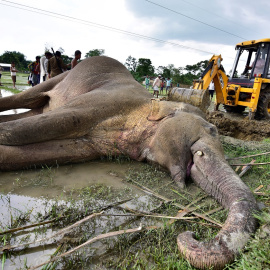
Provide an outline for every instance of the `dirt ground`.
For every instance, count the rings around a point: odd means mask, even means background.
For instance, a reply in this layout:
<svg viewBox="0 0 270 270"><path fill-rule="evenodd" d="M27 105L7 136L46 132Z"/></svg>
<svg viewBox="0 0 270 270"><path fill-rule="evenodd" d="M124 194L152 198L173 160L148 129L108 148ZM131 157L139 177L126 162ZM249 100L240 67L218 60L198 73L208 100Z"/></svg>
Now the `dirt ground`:
<svg viewBox="0 0 270 270"><path fill-rule="evenodd" d="M228 136L247 141L262 141L265 139L270 138L270 120L248 120L248 113L245 112L241 114L233 113L226 113L221 107L219 111L214 112L211 105L207 115L207 120L211 123L217 126L220 135Z"/></svg>

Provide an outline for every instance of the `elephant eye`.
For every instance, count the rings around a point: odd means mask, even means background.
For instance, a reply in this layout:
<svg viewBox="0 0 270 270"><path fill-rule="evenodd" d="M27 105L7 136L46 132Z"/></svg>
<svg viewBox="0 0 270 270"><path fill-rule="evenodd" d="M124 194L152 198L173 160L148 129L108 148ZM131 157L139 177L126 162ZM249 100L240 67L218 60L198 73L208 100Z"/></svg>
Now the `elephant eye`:
<svg viewBox="0 0 270 270"><path fill-rule="evenodd" d="M217 130L216 127L212 126L213 127L210 127L209 131L210 129L210 134L214 136L218 135L217 134Z"/></svg>

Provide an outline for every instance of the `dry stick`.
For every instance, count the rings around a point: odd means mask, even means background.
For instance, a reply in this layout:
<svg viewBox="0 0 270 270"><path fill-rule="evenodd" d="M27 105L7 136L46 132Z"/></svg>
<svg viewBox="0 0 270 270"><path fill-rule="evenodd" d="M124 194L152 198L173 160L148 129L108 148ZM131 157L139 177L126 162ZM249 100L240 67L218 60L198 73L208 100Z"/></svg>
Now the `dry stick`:
<svg viewBox="0 0 270 270"><path fill-rule="evenodd" d="M147 217L158 218L171 219L184 220L189 220L198 218L196 217L176 217L163 215L141 214L101 214L101 216L116 216L133 217Z"/></svg>
<svg viewBox="0 0 270 270"><path fill-rule="evenodd" d="M247 156L243 156L231 158L226 158L226 160L231 160L240 159L252 157L264 155L270 154L270 152L266 152L264 153L256 154Z"/></svg>
<svg viewBox="0 0 270 270"><path fill-rule="evenodd" d="M0 235L4 234L11 233L18 231L27 229L32 227L36 227L38 226L47 224L52 223L57 220L63 219L64 217L65 216L60 216L60 217L52 219L52 220L42 222L33 224L20 227L8 230L1 232L0 231ZM103 211L111 207L128 202L129 201L133 199L127 199L122 201L121 201L110 204L100 209L101 210ZM97 210L98 209L94 209L93 212Z"/></svg>
<svg viewBox="0 0 270 270"><path fill-rule="evenodd" d="M242 166L237 166L235 170L236 174L238 171L241 167Z"/></svg>
<svg viewBox="0 0 270 270"><path fill-rule="evenodd" d="M256 189L253 190L253 192L259 192L257 191L264 187L263 185L259 185Z"/></svg>
<svg viewBox="0 0 270 270"><path fill-rule="evenodd" d="M198 202L207 197L207 195L203 195L205 196L200 197L193 201L188 205L187 205L185 209L182 210L177 213L176 217L182 218L183 217L187 214L191 212L197 208L197 207L190 208L192 205ZM176 220L171 220L167 223L169 224L173 224Z"/></svg>
<svg viewBox="0 0 270 270"><path fill-rule="evenodd" d="M3 251L12 249L20 247L25 247L23 246L34 244L45 241L50 239L61 235L66 233L75 227L76 227L82 223L83 223L97 216L100 216L103 212L103 211L99 213L94 213L75 223L70 226L67 227L46 238L39 239L39 240L24 244L20 244L11 246L4 246L4 247L0 249L0 252L4 252Z"/></svg>
<svg viewBox="0 0 270 270"><path fill-rule="evenodd" d="M101 234L93 238L78 246L73 249L72 249L67 252L55 257L52 259L36 266L33 267L28 270L33 270L44 265L57 260L70 254L73 253L79 249L92 243L105 238L116 236L124 234L139 232L141 231L154 229L157 227L150 227L142 228L141 224L140 227L132 229L123 230L111 232L103 234Z"/></svg>
<svg viewBox="0 0 270 270"><path fill-rule="evenodd" d="M257 163L249 164L251 163L239 164L230 164L230 166L245 166L249 165L253 166L260 165L266 165L270 164L270 162L267 162L263 163Z"/></svg>
<svg viewBox="0 0 270 270"><path fill-rule="evenodd" d="M134 180L130 180L134 183L140 187L141 187L141 190L154 196L165 201L166 202L172 202L173 205L174 205L180 208L181 209L185 209L186 207L178 203L173 202L169 199L153 191L146 187L145 187ZM196 212L192 212L192 214L196 216L204 219L214 224L219 226L220 228L223 225L209 218L202 214Z"/></svg>
<svg viewBox="0 0 270 270"><path fill-rule="evenodd" d="M249 164L243 167L241 173L240 172L239 177L241 177L250 169L252 164L254 164L256 160L254 158Z"/></svg>
<svg viewBox="0 0 270 270"><path fill-rule="evenodd" d="M210 215L223 209L225 209L221 206L217 208L216 208L205 213L205 215Z"/></svg>
<svg viewBox="0 0 270 270"><path fill-rule="evenodd" d="M210 224L191 220L192 219L197 218L195 217L191 217L191 219L184 218L180 218L183 217L187 214L192 212L198 208L199 207L193 207L191 208L182 210L179 214L176 215L176 217L172 217L170 222L167 223L171 224L174 222L178 219L185 220L186 222L199 224L204 226L216 228L220 228L220 226ZM144 216L148 215L151 217L155 217L152 215L158 216L158 214L152 214L149 212L147 212L136 210L131 209L126 206L124 207L120 207L121 209L129 211L136 214L141 214ZM206 213L205 214L205 215L209 215L223 209L223 207L219 207L219 208L214 209ZM201 197L189 204L190 205L194 204L196 202L208 196L203 196ZM166 216L165 217L166 219Z"/></svg>
<svg viewBox="0 0 270 270"><path fill-rule="evenodd" d="M24 230L30 228L39 226L44 225L51 223L52 223L57 220L59 220L59 218L56 219L55 217L54 219L38 223L33 224L20 227L8 230L1 232L0 231L0 235L6 234L8 233L12 233L18 231Z"/></svg>

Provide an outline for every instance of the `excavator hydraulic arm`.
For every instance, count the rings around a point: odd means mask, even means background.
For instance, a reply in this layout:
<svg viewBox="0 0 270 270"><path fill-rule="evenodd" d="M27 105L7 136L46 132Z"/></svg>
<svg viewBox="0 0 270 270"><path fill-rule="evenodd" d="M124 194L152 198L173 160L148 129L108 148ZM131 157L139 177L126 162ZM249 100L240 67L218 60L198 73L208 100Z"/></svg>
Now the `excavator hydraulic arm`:
<svg viewBox="0 0 270 270"><path fill-rule="evenodd" d="M168 100L173 100L188 103L198 107L204 111L206 111L210 104L209 91L207 90L209 86L211 81L213 80L216 92L216 97L217 103L224 103L224 96L223 94L226 90L228 79L221 64L222 59L221 55L213 55L209 62L207 67L201 76L198 80L194 80L192 88L174 88L169 92L168 96Z"/></svg>

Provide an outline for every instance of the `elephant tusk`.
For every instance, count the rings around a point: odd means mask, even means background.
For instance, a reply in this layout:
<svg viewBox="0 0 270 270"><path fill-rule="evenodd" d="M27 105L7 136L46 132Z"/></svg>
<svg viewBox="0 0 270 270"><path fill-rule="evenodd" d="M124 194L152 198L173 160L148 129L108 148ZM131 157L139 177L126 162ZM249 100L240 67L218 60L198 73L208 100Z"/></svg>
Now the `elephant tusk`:
<svg viewBox="0 0 270 270"><path fill-rule="evenodd" d="M203 152L202 151L198 151L194 154L197 154L199 156L203 156Z"/></svg>

